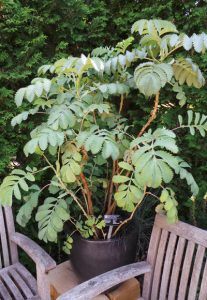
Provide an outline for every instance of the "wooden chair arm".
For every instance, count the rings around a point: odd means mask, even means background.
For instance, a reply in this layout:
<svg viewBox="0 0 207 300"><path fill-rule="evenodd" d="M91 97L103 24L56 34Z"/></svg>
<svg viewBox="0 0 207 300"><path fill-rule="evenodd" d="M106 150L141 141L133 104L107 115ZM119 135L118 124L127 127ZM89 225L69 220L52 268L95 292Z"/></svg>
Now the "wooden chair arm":
<svg viewBox="0 0 207 300"><path fill-rule="evenodd" d="M42 271L46 273L52 269L56 268L56 262L51 258L49 254L48 254L37 244L34 241L22 234L16 232L10 236L11 241L18 245L19 247L23 249L36 264Z"/></svg>
<svg viewBox="0 0 207 300"><path fill-rule="evenodd" d="M131 278L150 272L152 268L149 263L145 262L138 262L121 267L105 273L95 277L81 284L67 292L57 298L57 300L75 300L73 299L80 300L91 299L96 296L102 293L112 287Z"/></svg>

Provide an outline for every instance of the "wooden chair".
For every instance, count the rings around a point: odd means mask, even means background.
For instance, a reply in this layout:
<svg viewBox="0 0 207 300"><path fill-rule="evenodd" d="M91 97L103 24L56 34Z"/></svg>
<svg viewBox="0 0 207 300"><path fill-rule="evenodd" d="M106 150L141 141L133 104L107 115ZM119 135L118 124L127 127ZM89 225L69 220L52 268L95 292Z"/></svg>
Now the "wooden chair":
<svg viewBox="0 0 207 300"><path fill-rule="evenodd" d="M22 234L15 232L13 217L12 211L10 207L4 207L0 206L0 249L1 247L0 256L0 300L24 300L28 299L33 300L50 300L50 293L49 286L47 283L46 273L50 270L56 267L55 261L40 247L34 242ZM23 249L34 261L36 263L37 281L19 261L18 258L17 245Z"/></svg>
<svg viewBox="0 0 207 300"><path fill-rule="evenodd" d="M186 300L207 300L207 257L206 253L207 243L207 231L205 231L180 221L175 224L168 224L165 216L157 215L155 221L152 233L147 257L147 261L134 263L111 271L103 274L81 284L59 297L58 300L88 300L110 288L130 278L143 274L145 274L144 279L142 295L139 299L152 300Z"/></svg>

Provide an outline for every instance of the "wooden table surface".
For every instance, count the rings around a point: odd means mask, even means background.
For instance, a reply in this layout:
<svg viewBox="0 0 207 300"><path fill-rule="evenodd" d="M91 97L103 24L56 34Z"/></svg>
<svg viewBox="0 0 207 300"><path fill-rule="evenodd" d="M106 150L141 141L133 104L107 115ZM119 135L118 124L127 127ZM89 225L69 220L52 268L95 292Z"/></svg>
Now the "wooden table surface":
<svg viewBox="0 0 207 300"><path fill-rule="evenodd" d="M79 284L80 284L80 280L74 271L72 266L69 260L58 265L55 269L51 270L48 274L48 280L50 285L51 293L51 300L56 300L57 297L62 294L73 288ZM94 298L93 300L127 300L125 299L135 300L139 297L140 293L140 289L139 282L133 278L120 285L116 290L107 294L107 296L102 294ZM130 294L130 298L128 298L129 296ZM127 294L127 299L126 297Z"/></svg>

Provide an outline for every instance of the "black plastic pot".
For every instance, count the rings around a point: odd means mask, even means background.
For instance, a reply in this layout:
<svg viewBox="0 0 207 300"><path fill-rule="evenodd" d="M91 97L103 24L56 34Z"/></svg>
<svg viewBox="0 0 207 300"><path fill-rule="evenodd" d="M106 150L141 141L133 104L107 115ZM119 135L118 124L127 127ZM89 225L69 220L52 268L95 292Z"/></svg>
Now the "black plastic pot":
<svg viewBox="0 0 207 300"><path fill-rule="evenodd" d="M137 236L134 231L129 234L118 238L107 240L101 240L97 241L93 240L88 240L78 236L74 240L74 242L71 254L71 262L75 270L83 281L87 280L93 277L121 266L132 263L135 261L136 254Z"/></svg>

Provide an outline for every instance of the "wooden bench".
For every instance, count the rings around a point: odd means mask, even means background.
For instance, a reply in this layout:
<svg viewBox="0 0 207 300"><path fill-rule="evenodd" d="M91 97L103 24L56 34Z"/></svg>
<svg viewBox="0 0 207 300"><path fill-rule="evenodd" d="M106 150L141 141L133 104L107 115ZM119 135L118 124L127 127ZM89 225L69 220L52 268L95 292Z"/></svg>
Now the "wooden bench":
<svg viewBox="0 0 207 300"><path fill-rule="evenodd" d="M165 216L161 215L157 215L155 221L152 233L147 257L147 261L134 263L111 271L98 276L77 286L59 297L58 300L89 300L102 293L106 290L122 282L139 275L144 274L144 281L142 295L140 299L149 300L203 300L207 300L207 231L203 230L182 222L178 222L175 224L168 224Z"/></svg>

